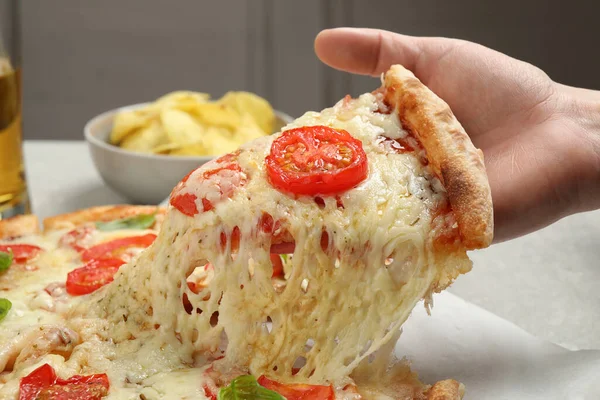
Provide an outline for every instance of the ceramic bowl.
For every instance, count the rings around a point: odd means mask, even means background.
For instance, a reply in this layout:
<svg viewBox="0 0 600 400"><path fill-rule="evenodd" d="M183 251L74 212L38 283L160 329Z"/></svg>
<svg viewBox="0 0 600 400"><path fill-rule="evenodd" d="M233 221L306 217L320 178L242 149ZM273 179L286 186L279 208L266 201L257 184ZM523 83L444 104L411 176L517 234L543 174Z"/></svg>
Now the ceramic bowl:
<svg viewBox="0 0 600 400"><path fill-rule="evenodd" d="M112 129L114 117L119 110L143 107L146 104L137 104L108 111L93 118L84 126L84 135L89 147L94 165L102 178L107 185L134 203L147 204L157 204L167 198L174 187L188 172L211 160L217 156L175 156L138 153L122 149L109 143L109 136ZM276 132L293 119L284 113L275 110L276 118Z"/></svg>

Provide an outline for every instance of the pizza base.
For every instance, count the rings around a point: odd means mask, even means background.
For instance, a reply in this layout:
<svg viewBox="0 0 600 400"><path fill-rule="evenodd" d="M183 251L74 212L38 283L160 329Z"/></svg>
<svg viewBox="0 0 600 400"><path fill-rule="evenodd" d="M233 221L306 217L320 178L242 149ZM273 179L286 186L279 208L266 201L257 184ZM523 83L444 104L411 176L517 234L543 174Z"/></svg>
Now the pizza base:
<svg viewBox="0 0 600 400"><path fill-rule="evenodd" d="M108 205L87 208L46 218L42 222L43 232L62 229L71 229L88 223L102 221L107 221L134 216L136 215L156 213L156 220L151 229L158 229L164 218L166 213L166 208L162 207L141 205ZM0 239L5 239L32 234L40 233L40 229L39 218L33 214L20 215L6 219L0 220Z"/></svg>
<svg viewBox="0 0 600 400"><path fill-rule="evenodd" d="M348 216L356 218L357 226L336 221L319 225L338 210L324 214L307 198L294 203L268 185L259 167L272 138L260 139L237 154L242 176L223 174L221 183L235 187L237 179L246 179L244 170L259 173L248 184L233 201L193 220L172 208L155 245L118 273L113 284L89 298L99 322L112 326L107 332L126 357L128 345L143 347L150 342L161 346L173 342L177 362L189 359L192 350L217 352L222 332L228 333L231 357L211 363L221 373L239 372L242 368L258 375L272 370L287 380L303 351L306 364L293 373L290 381L313 383L336 381L337 398L442 400L463 398L464 386L455 380L443 380L431 386L421 383L405 362L393 363L393 346L400 333L399 329L418 300L423 299L428 307L432 293L447 287L456 276L471 269L466 250L484 248L492 242L493 218L491 195L481 151L475 148L448 106L402 66L394 66L385 74L383 88L354 100L349 99L319 113L308 113L287 126L329 125L351 131L369 147L375 177L364 185L363 192L373 194L340 199ZM318 329L309 319L300 333L288 330L283 318L298 312L298 322L308 313L296 306L301 303L316 316L330 312L328 306L313 305L321 293L338 293L326 277L337 276L337 283L348 283L316 240L323 237L323 227L332 231L341 265L352 265L358 261L345 256L355 253L351 240L359 240L367 232L372 235L368 253L357 256L364 271L371 267L374 287L380 287L377 298L360 290L356 307L363 312L362 326L380 312L394 324L387 328L376 320L369 334L374 338L363 353L351 352L363 339L355 334L335 336L336 328ZM293 272L285 278L288 289L279 297L269 297L272 283L268 247L271 243L252 233L260 213L288 222L296 247ZM161 224L166 210L149 206L106 206L87 209L46 219L43 230L53 234L97 221L116 219L155 211L159 217L155 229ZM227 296L200 296L184 284L189 274L208 261L218 272L205 291L227 291ZM31 216L0 222L0 234L37 233L37 219ZM410 155L390 157L380 139L393 141L408 138ZM378 229L400 229L389 236L360 224L368 219L356 210L370 211L369 221L386 221ZM238 257L230 257L234 228L241 232ZM332 307L329 322L338 327L346 314ZM201 184L187 188L200 196L209 196L211 186ZM240 334L238 317L245 318L253 330ZM72 310L71 317L90 317L90 308ZM403 283L399 290L381 277L387 274ZM402 262L414 259L414 271L408 276ZM235 311L249 308L261 315L237 315ZM307 250L315 250L319 268L315 269ZM136 380L153 379L163 366L149 375L140 374ZM262 323L272 317L272 331L264 331ZM196 313L185 310L185 295L195 309ZM373 198L384 191L388 197L382 196L373 208ZM351 229L349 237L336 234L341 229ZM106 370L123 375L123 370L113 367ZM311 339L315 343L311 350L303 350ZM226 243L220 251L211 243ZM249 209L251 218L238 218ZM354 390L342 385L355 381ZM159 346L148 345L149 355ZM393 218L378 218L388 211ZM384 245L391 237L391 252ZM389 258L374 262L380 254ZM388 308L398 299L397 309ZM277 340L280 347L268 347ZM379 349L379 356L367 360ZM282 216L285 206L292 210ZM271 354L271 348L284 355ZM153 332L160 328L162 337ZM211 321L217 310L219 318ZM374 368L375 359L381 368Z"/></svg>
<svg viewBox="0 0 600 400"><path fill-rule="evenodd" d="M385 96L386 100L395 110L404 128L420 141L427 154L430 166L442 182L447 192L449 201L458 223L463 246L468 250L483 248L491 244L493 237L493 211L491 193L485 168L482 151L474 146L466 132L447 104L416 78L413 73L400 65L394 65L384 74Z"/></svg>
<svg viewBox="0 0 600 400"><path fill-rule="evenodd" d="M135 216L135 215L156 213L156 221L152 228L158 229L166 213L166 208L154 206L130 205L108 205L106 206L98 206L79 210L74 212L62 214L44 219L43 224L44 231L63 229L71 229L77 226L90 222L107 221ZM0 220L0 230L2 224Z"/></svg>
<svg viewBox="0 0 600 400"><path fill-rule="evenodd" d="M465 388L463 384L451 379L447 379L436 383L428 390L427 395L427 400L459 400L463 398L464 394Z"/></svg>
<svg viewBox="0 0 600 400"><path fill-rule="evenodd" d="M386 388L374 387L370 386L364 390L359 389L363 399L378 398L401 398L405 400L459 400L463 398L465 388L463 384L453 379L442 380L432 385L422 383L414 372L410 371L408 366L403 366L407 370L401 374L395 374L391 378L395 381ZM96 221L116 219L134 215L156 212L161 218L156 220L158 225L166 213L166 208L151 206L121 205L112 205L110 206L101 206L84 209L47 218L43 222L43 233L49 233L55 230L70 229ZM40 233L38 216L31 214L27 215L17 216L0 221L0 240Z"/></svg>
<svg viewBox="0 0 600 400"><path fill-rule="evenodd" d="M0 220L0 239L5 239L13 237L23 236L23 235L39 233L39 221L36 215L28 214L30 215L20 215L5 219Z"/></svg>

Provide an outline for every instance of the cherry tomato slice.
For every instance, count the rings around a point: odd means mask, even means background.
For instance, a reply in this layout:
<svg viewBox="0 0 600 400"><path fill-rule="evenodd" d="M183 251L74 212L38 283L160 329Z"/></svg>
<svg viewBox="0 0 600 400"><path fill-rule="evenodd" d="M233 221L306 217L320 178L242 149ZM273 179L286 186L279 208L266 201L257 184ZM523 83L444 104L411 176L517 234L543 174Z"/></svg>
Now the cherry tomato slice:
<svg viewBox="0 0 600 400"><path fill-rule="evenodd" d="M45 364L32 372L27 376L21 379L20 384L19 400L43 400L47 399L58 400L98 400L107 395L110 386L107 374L97 374L85 376L76 375L66 379L57 378L54 370L49 364Z"/></svg>
<svg viewBox="0 0 600 400"><path fill-rule="evenodd" d="M270 258L272 265L273 270L272 277L282 277L284 274L283 263L280 255L271 253L273 254L270 254Z"/></svg>
<svg viewBox="0 0 600 400"><path fill-rule="evenodd" d="M74 376L66 380L58 379L56 384L41 390L36 399L45 400L43 399L54 400L99 400L108 394L109 384L108 378L106 374L97 374L86 376Z"/></svg>
<svg viewBox="0 0 600 400"><path fill-rule="evenodd" d="M237 160L240 153L240 149L231 153L226 154L216 159L216 163L220 164L229 163L233 162Z"/></svg>
<svg viewBox="0 0 600 400"><path fill-rule="evenodd" d="M84 251L88 246L87 242L91 239L91 235L95 228L91 226L82 226L72 230L61 237L59 241L59 245L65 247L70 247L79 252Z"/></svg>
<svg viewBox="0 0 600 400"><path fill-rule="evenodd" d="M54 384L57 378L54 369L48 364L44 364L36 369L26 376L21 379L19 387L19 400L34 400L38 398L38 395L41 390Z"/></svg>
<svg viewBox="0 0 600 400"><path fill-rule="evenodd" d="M184 194L173 196L170 200L170 204L178 210L185 215L189 216L193 216L199 213L196 205L196 201L197 197L191 193L184 193Z"/></svg>
<svg viewBox="0 0 600 400"><path fill-rule="evenodd" d="M271 243L270 253L275 254L289 254L294 252L295 246L293 239L287 230L282 225L280 221L274 221L273 217L267 213L263 213L258 222L258 230L271 236L272 245ZM240 238L240 232L239 227L235 226L231 233L221 232L219 244L223 251L226 247L229 240L230 243L230 249L234 251L238 249Z"/></svg>
<svg viewBox="0 0 600 400"><path fill-rule="evenodd" d="M291 242L282 242L284 243L279 243L271 245L270 252L274 254L290 254L294 253L295 249L295 243Z"/></svg>
<svg viewBox="0 0 600 400"><path fill-rule="evenodd" d="M354 187L364 180L368 174L368 161L360 140L356 139L344 130L338 130L325 126L308 126L289 130L282 133L272 144L270 153L265 159L268 176L272 185L279 190L300 195L314 195L318 194L329 195L345 191Z"/></svg>
<svg viewBox="0 0 600 400"><path fill-rule="evenodd" d="M14 262L19 263L23 263L28 261L32 259L38 255L42 250L40 247L34 245L24 244L10 244L8 245L0 245L0 252L8 253L12 252Z"/></svg>
<svg viewBox="0 0 600 400"><path fill-rule="evenodd" d="M206 182L205 187L206 197L201 198L202 210L198 209L197 201L198 197L193 193L185 192L186 184L195 171L190 172L174 189L170 198L170 204L186 216L193 216L202 211L207 212L214 209L215 204L212 203L233 196L236 186L244 186L246 178L237 162L230 162L238 156L234 153L223 156L214 162L218 164L229 163L216 168L204 171L201 175L194 176L194 180L199 181L195 184L200 185ZM212 200L208 199L209 196Z"/></svg>
<svg viewBox="0 0 600 400"><path fill-rule="evenodd" d="M203 388L204 394L207 399L213 400L217 400L218 396L218 394L213 391L208 385L204 385Z"/></svg>
<svg viewBox="0 0 600 400"><path fill-rule="evenodd" d="M186 281L188 287L193 293L197 294L204 288L208 285L208 280L212 279L209 272L215 269L211 263L204 264L205 275L200 279L196 281Z"/></svg>
<svg viewBox="0 0 600 400"><path fill-rule="evenodd" d="M294 245L292 236L282 226L281 221L275 221L271 215L267 213L263 213L258 224L260 231L271 235L272 244L270 250L272 256L275 254L289 254L294 252L295 245Z"/></svg>
<svg viewBox="0 0 600 400"><path fill-rule="evenodd" d="M170 204L184 214L190 216L197 214L198 212L195 202L196 196L190 193L186 194L176 194L184 188L185 184L191 176L197 169L194 169L187 174L175 187L172 191L170 197Z"/></svg>
<svg viewBox="0 0 600 400"><path fill-rule="evenodd" d="M332 400L335 398L332 386L313 385L303 384L282 384L267 378L263 375L256 381L262 386L270 390L272 390L280 394L288 400Z"/></svg>
<svg viewBox="0 0 600 400"><path fill-rule="evenodd" d="M95 383L84 383L82 384L58 385L53 385L41 391L35 399L40 400L100 400L108 394L108 389L103 384Z"/></svg>
<svg viewBox="0 0 600 400"><path fill-rule="evenodd" d="M82 266L68 273L67 277L66 286L67 293L74 295L82 295L91 293L103 286L113 281L114 277L120 266L126 263L122 260L118 259L101 259L99 260L93 260Z"/></svg>
<svg viewBox="0 0 600 400"><path fill-rule="evenodd" d="M90 248L84 251L81 256L82 260L85 261L105 259L119 259L123 253L129 249L134 248L145 248L151 245L156 238L156 234L146 234L146 235L121 238L106 242L101 243Z"/></svg>

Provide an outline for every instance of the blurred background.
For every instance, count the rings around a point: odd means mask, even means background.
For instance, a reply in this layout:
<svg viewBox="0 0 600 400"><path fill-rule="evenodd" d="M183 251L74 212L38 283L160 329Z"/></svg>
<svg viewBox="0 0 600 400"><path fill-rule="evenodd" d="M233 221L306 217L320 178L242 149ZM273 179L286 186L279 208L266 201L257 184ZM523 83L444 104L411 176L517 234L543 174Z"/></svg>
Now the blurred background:
<svg viewBox="0 0 600 400"><path fill-rule="evenodd" d="M173 170L176 183L192 166L180 173L168 166L175 163L124 153L118 158L109 146L92 161L83 141L83 124L101 112L125 105L153 100L166 93L180 89L208 92L216 99L229 90L252 91L268 99L275 108L293 116L332 105L346 94L357 95L379 86L375 78L353 76L329 69L318 61L312 48L315 35L326 27L349 26L380 28L412 35L455 37L474 41L539 66L560 83L600 90L598 42L600 38L600 1L520 0L488 1L476 0L361 0L203 0L189 1L131 0L125 1L21 0L24 126L25 150L33 210L43 217L90 206L130 201L123 190L106 187L108 172L127 189L140 194L139 186L152 189L164 177L167 189L153 204L166 197L174 185L165 179ZM542 338L573 348L600 348L600 325L599 310L600 210L568 217L539 232L474 253L475 270L458 280L450 291L511 321ZM24 189L17 133L3 136L14 141L0 153L0 163L12 157L12 172ZM34 141L30 139L80 140L76 142Z"/></svg>
<svg viewBox="0 0 600 400"><path fill-rule="evenodd" d="M455 37L474 41L534 64L545 70L554 80L571 85L600 89L597 16L600 11L600 3L592 1L538 1L508 0L497 2L474 0L437 1L391 0L368 1L352 0L218 0L183 1L145 0L83 2L74 0L28 0L22 2L24 139L82 139L82 128L85 122L98 113L123 105L151 100L176 88L208 92L217 98L230 89L253 91L268 99L274 107L295 116L331 105L348 93L355 95L373 89L378 83L371 78L352 76L331 70L320 63L313 52L313 38L321 29L337 26L354 26L379 28L415 35Z"/></svg>

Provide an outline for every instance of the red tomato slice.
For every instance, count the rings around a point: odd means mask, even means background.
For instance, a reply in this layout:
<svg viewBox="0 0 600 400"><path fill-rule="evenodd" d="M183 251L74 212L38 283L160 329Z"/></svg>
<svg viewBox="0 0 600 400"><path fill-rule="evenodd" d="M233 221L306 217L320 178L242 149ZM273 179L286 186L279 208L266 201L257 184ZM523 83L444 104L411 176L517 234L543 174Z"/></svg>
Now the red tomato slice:
<svg viewBox="0 0 600 400"><path fill-rule="evenodd" d="M282 395L288 400L334 400L334 391L332 386L313 385L303 384L282 384L267 378L263 375L257 380L260 385L270 390L272 390Z"/></svg>
<svg viewBox="0 0 600 400"><path fill-rule="evenodd" d="M202 287L202 285L198 284L195 282L191 281L187 281L186 283L188 287L189 290L194 293L197 294L199 293Z"/></svg>
<svg viewBox="0 0 600 400"><path fill-rule="evenodd" d="M13 258L14 262L19 263L23 263L28 261L32 259L38 255L42 250L40 247L34 245L24 244L11 244L7 245L0 245L0 252L10 253L12 250Z"/></svg>
<svg viewBox="0 0 600 400"><path fill-rule="evenodd" d="M196 201L197 197L193 194L189 193L184 193L184 194L173 196L170 200L170 204L185 215L189 216L193 216L199 213L196 205Z"/></svg>
<svg viewBox="0 0 600 400"><path fill-rule="evenodd" d="M345 191L354 187L365 179L368 174L367 156L362 147L362 143L343 130L338 130L325 126L312 126L292 129L284 132L272 144L270 153L265 159L268 176L272 185L282 191L300 195L333 194Z"/></svg>
<svg viewBox="0 0 600 400"><path fill-rule="evenodd" d="M211 390L211 388L206 385L204 385L203 388L205 397L208 399L213 400L217 400L218 394Z"/></svg>
<svg viewBox="0 0 600 400"><path fill-rule="evenodd" d="M214 205L207 197L218 201L232 196L236 186L244 186L246 177L240 167L236 162L239 152L234 152L223 156L211 162L211 164L215 164L216 168L207 170L200 174L194 176L194 180L200 180L196 184L202 185L202 182L207 181L206 190L208 196L201 199L202 206L202 210L199 210L196 202L197 198L196 194L185 192L186 184L192 175L196 170L192 171L185 176L172 191L170 199L170 204L185 215L189 216L193 216L201 212L206 212L214 209Z"/></svg>
<svg viewBox="0 0 600 400"><path fill-rule="evenodd" d="M239 246L240 236L240 231L238 226L235 226L232 231L228 234L223 231L220 234L220 245L222 250L224 251L227 245L228 241L230 242L230 250L237 250Z"/></svg>
<svg viewBox="0 0 600 400"><path fill-rule="evenodd" d="M119 259L101 259L99 260L93 260L81 267L69 272L67 276L66 287L67 293L74 295L82 295L91 293L103 286L113 281L114 277L120 266L124 264L124 261Z"/></svg>
<svg viewBox="0 0 600 400"><path fill-rule="evenodd" d="M54 369L48 364L44 364L36 369L26 376L21 379L19 389L19 400L34 400L38 398L38 395L41 390L54 384L57 378Z"/></svg>
<svg viewBox="0 0 600 400"><path fill-rule="evenodd" d="M274 254L290 254L294 253L295 249L295 243L291 242L282 242L284 243L279 243L271 245L270 251Z"/></svg>
<svg viewBox="0 0 600 400"><path fill-rule="evenodd" d="M57 378L54 370L49 364L45 364L32 372L27 376L21 379L20 384L19 400L43 400L47 399L58 400L99 400L108 394L109 386L108 376L105 374L97 374L86 376L77 375L66 379Z"/></svg>
<svg viewBox="0 0 600 400"><path fill-rule="evenodd" d="M96 374L85 376L76 375L64 380L59 378L54 385L42 390L37 397L40 399L67 400L99 400L108 394L109 386L108 376L105 374Z"/></svg>
<svg viewBox="0 0 600 400"><path fill-rule="evenodd" d="M145 248L151 245L156 238L156 234L146 234L146 235L121 238L106 242L101 243L85 250L82 254L81 257L83 261L106 259L118 259L126 250L133 248Z"/></svg>
<svg viewBox="0 0 600 400"><path fill-rule="evenodd" d="M270 253L275 254L289 254L294 252L295 246L293 239L287 230L283 228L280 221L275 221L271 215L264 212L258 222L258 231L271 235L272 245L271 243ZM228 241L230 241L230 248L233 252L238 249L240 238L240 232L239 227L235 226L231 233L221 232L219 245L220 244L222 251L226 248Z"/></svg>
<svg viewBox="0 0 600 400"><path fill-rule="evenodd" d="M108 388L101 384L94 383L90 384L84 383L85 384L54 385L42 390L35 399L40 400L100 400L108 394Z"/></svg>
<svg viewBox="0 0 600 400"><path fill-rule="evenodd" d="M188 281L186 282L188 287L193 293L198 294L201 290L207 286L207 282L208 276L205 276L202 280L196 281ZM210 263L208 263L204 265L204 271L208 272L209 271L214 269L213 265Z"/></svg>
<svg viewBox="0 0 600 400"><path fill-rule="evenodd" d="M61 237L59 241L59 245L65 247L70 247L79 252L81 252L88 247L87 243L90 239L91 235L95 228L91 226L81 226L67 233Z"/></svg>
<svg viewBox="0 0 600 400"><path fill-rule="evenodd" d="M216 159L216 163L220 164L229 163L236 161L240 153L240 150L237 150L237 151L230 153L224 155Z"/></svg>
<svg viewBox="0 0 600 400"><path fill-rule="evenodd" d="M283 263L280 255L271 253L270 255L273 271L272 277L282 277L284 274Z"/></svg>

